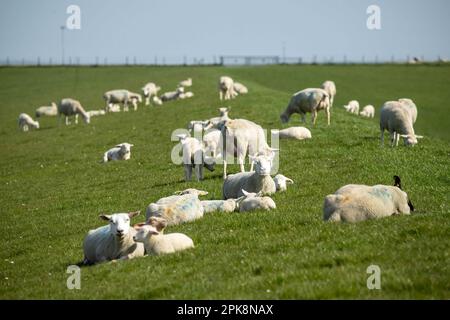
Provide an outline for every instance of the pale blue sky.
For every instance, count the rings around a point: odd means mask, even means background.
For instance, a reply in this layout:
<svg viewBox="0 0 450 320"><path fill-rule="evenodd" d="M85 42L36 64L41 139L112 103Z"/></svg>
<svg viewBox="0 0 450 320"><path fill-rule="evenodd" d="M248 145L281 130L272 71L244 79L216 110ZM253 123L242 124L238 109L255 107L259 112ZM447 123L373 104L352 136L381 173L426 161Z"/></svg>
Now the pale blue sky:
<svg viewBox="0 0 450 320"><path fill-rule="evenodd" d="M39 56L44 63L52 56L53 62L61 60L61 27L67 19L66 9L71 3L81 7L81 30L65 30L65 47L66 63L69 56L81 58L82 63L92 62L97 55L102 63L107 56L108 62L124 62L127 55L132 63L134 55L138 62L153 62L155 56L166 58L166 62L180 62L186 55L190 63L194 57L211 61L214 55L230 54L281 55L284 42L287 56L302 57L307 60L316 54L320 60L324 57L332 57L340 61L345 54L349 60L358 60L364 55L368 61L377 55L380 60L390 60L392 55L404 59L408 56L423 56L427 59L450 58L450 18L450 0L413 1L409 0L278 0L274 1L260 0L130 0L126 1L118 0L0 0L0 62L18 60L35 61ZM366 28L366 9L371 3L381 7L381 30L371 31Z"/></svg>

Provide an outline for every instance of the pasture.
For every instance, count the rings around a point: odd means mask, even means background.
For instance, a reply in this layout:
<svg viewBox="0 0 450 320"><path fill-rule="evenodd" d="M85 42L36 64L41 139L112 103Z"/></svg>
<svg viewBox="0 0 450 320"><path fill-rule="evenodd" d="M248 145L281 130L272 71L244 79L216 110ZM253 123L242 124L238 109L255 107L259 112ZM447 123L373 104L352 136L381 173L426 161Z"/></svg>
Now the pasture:
<svg viewBox="0 0 450 320"><path fill-rule="evenodd" d="M319 66L207 67L100 67L0 68L0 213L0 299L356 299L450 299L450 209L449 205L450 183L450 127L447 104L450 99L450 65ZM286 192L273 195L278 209L268 212L258 211L242 214L211 213L198 221L168 228L167 232L182 232L194 239L195 249L165 256L142 258L81 268L81 290L68 290L66 267L83 259L82 242L87 231L105 223L98 218L98 214L141 210L144 214L147 204L176 191L191 187L209 191L208 199L221 199L222 167L217 165L215 173L205 172L204 182L184 182L183 169L171 163L170 154L176 143L169 138L175 128L186 128L188 121L205 119L216 116L218 106L231 106L230 118L245 118L256 122L267 130L299 125L299 117L295 114L288 125L281 125L279 117L294 92L307 87L317 87L327 79L335 81L338 91L331 113L331 126L327 127L324 112L319 112L316 127L311 127L309 113L307 119L313 138L305 141L282 140L280 144L280 172L296 181ZM87 111L104 107L102 95L107 90L123 88L138 92L146 82L153 81L163 88L161 92L173 90L178 82L192 76L194 98L170 102L158 107L140 105L137 111L123 112L92 118L91 124L59 125L54 117L40 119L41 128L27 133L19 132L16 121L19 113L26 112L34 117L35 108L66 97L78 98ZM405 189L417 210L412 216L398 216L355 224L331 224L322 221L323 198L345 184L392 184L394 174L401 176ZM404 97L412 98L418 106L418 119L415 126L416 133L426 136L414 148L379 146L378 116L382 102ZM218 100L217 79L222 75L228 75L249 87L249 94L224 103ZM131 160L101 164L103 152L121 141L134 144ZM346 113L342 105L353 99L359 100L361 107L372 103L376 109L375 119L367 119ZM378 265L381 269L381 290L369 290L366 285L368 265ZM145 220L142 215L133 219L133 224ZM237 172L238 165L229 166L229 172Z"/></svg>

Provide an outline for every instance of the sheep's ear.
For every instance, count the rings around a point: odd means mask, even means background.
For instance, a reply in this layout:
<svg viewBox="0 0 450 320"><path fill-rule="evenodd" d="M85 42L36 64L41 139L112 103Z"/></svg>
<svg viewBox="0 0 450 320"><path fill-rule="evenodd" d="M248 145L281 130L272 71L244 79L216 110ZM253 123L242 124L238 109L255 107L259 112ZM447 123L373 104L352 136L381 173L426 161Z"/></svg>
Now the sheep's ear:
<svg viewBox="0 0 450 320"><path fill-rule="evenodd" d="M134 147L134 144L130 144L130 147Z"/></svg>
<svg viewBox="0 0 450 320"><path fill-rule="evenodd" d="M141 227L145 225L145 223L137 223L139 224L134 224L133 227L135 230L139 230Z"/></svg>
<svg viewBox="0 0 450 320"><path fill-rule="evenodd" d="M286 182L290 184L294 184L294 181L292 179L288 178L286 178Z"/></svg>
<svg viewBox="0 0 450 320"><path fill-rule="evenodd" d="M208 195L208 192L206 191L198 190L198 195L202 196L207 195Z"/></svg>
<svg viewBox="0 0 450 320"><path fill-rule="evenodd" d="M159 232L164 229L167 225L167 221L165 219L157 217L150 217L148 221L147 220L147 224L154 226Z"/></svg>
<svg viewBox="0 0 450 320"><path fill-rule="evenodd" d="M133 212L129 212L128 215L130 218L134 217L140 214L142 212L140 211L137 211Z"/></svg>
<svg viewBox="0 0 450 320"><path fill-rule="evenodd" d="M250 195L249 194L249 192L245 191L247 190L242 189L242 193L246 196Z"/></svg>
<svg viewBox="0 0 450 320"><path fill-rule="evenodd" d="M102 214L98 216L103 220L108 221L112 220L111 219L111 215Z"/></svg>
<svg viewBox="0 0 450 320"><path fill-rule="evenodd" d="M119 148L122 147L123 144L117 144L115 147Z"/></svg>
<svg viewBox="0 0 450 320"><path fill-rule="evenodd" d="M408 135L403 134L399 135L403 138L408 138Z"/></svg>
<svg viewBox="0 0 450 320"><path fill-rule="evenodd" d="M421 135L416 135L414 136L418 139L421 139L425 137Z"/></svg>

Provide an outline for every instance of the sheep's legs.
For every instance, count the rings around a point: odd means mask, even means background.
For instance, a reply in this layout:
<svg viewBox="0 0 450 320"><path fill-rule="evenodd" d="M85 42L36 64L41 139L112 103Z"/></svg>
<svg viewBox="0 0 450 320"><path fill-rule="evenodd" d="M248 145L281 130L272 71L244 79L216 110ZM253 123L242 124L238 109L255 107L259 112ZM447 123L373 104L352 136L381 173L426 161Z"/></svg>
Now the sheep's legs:
<svg viewBox="0 0 450 320"><path fill-rule="evenodd" d="M398 147L400 136L400 134L399 133L395 133L395 143L397 147Z"/></svg>
<svg viewBox="0 0 450 320"><path fill-rule="evenodd" d="M150 96L146 97L145 102L146 107L148 105L150 105Z"/></svg>
<svg viewBox="0 0 450 320"><path fill-rule="evenodd" d="M75 124L78 124L78 114L76 114L75 117Z"/></svg>
<svg viewBox="0 0 450 320"><path fill-rule="evenodd" d="M395 145L396 133L394 132L390 132L390 135L391 147L394 147Z"/></svg>
<svg viewBox="0 0 450 320"><path fill-rule="evenodd" d="M325 110L327 117L327 122L329 126L330 124L330 112L329 108L326 108Z"/></svg>
<svg viewBox="0 0 450 320"><path fill-rule="evenodd" d="M68 125L70 124L69 117L67 116L65 116L65 124Z"/></svg>
<svg viewBox="0 0 450 320"><path fill-rule="evenodd" d="M190 165L184 165L185 173L185 181L189 181L191 180L192 172L192 166Z"/></svg>
<svg viewBox="0 0 450 320"><path fill-rule="evenodd" d="M316 123L317 116L317 112L315 109L312 113L312 124L315 125Z"/></svg>
<svg viewBox="0 0 450 320"><path fill-rule="evenodd" d="M221 89L219 92L219 98L222 102L223 98L223 93Z"/></svg>
<svg viewBox="0 0 450 320"><path fill-rule="evenodd" d="M381 147L384 147L384 130L379 130L381 131L380 138L380 143Z"/></svg>
<svg viewBox="0 0 450 320"><path fill-rule="evenodd" d="M203 165L201 164L197 164L195 167L196 174L197 180L198 181L204 180L203 179Z"/></svg>

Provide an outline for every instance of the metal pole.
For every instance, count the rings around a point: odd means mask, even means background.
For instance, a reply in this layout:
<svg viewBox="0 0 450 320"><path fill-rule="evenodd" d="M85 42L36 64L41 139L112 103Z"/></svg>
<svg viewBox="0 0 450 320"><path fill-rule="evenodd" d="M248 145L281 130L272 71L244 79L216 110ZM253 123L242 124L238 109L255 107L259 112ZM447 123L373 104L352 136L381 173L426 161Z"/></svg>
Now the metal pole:
<svg viewBox="0 0 450 320"><path fill-rule="evenodd" d="M64 65L65 56L64 47L64 34L65 26L62 26L60 27L61 31L61 44L62 54L62 58L61 63L62 61L62 65Z"/></svg>

